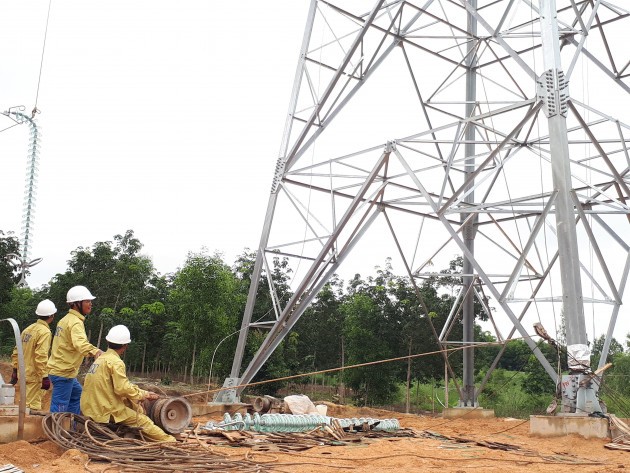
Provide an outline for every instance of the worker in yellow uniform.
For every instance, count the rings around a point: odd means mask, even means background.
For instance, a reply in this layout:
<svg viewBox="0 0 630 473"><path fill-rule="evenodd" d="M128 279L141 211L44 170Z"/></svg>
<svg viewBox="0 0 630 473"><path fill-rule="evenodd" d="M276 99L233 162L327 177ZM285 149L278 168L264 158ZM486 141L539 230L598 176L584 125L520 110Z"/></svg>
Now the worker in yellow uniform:
<svg viewBox="0 0 630 473"><path fill-rule="evenodd" d="M41 403L45 390L49 389L51 384L48 376L47 365L51 342L51 333L49 325L52 321L57 310L53 302L47 299L39 303L35 312L39 319L24 330L21 335L23 349L26 381L26 407L38 410L42 408ZM18 354L16 346L11 357L12 361L13 371L10 384L15 385L18 380L17 372L18 366Z"/></svg>
<svg viewBox="0 0 630 473"><path fill-rule="evenodd" d="M53 337L51 354L48 363L49 378L53 386L53 392L51 400L50 412L69 412L80 414L80 401L82 388L76 378L83 359L87 356L98 358L103 352L88 341L85 332L84 322L85 318L91 311L94 297L85 286L74 286L67 292L67 301L70 311L58 323Z"/></svg>
<svg viewBox="0 0 630 473"><path fill-rule="evenodd" d="M85 377L83 394L81 400L81 409L83 414L100 423L116 423L127 426L142 428L142 436L149 441L176 441L174 437L164 432L160 427L156 426L150 418L142 413L137 401L154 400L158 399L158 394L143 390L129 381L127 377L125 364L120 356L126 349L131 340L128 328L123 325L116 325L110 329L106 337L109 349L93 363Z"/></svg>

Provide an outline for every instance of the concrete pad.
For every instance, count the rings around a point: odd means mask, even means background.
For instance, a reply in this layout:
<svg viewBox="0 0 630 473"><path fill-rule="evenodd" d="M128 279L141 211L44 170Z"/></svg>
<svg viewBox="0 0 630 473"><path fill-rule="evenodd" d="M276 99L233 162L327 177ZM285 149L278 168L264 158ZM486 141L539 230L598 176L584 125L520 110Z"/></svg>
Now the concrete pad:
<svg viewBox="0 0 630 473"><path fill-rule="evenodd" d="M203 416L222 417L227 411L231 416L237 413L245 414L248 410L252 408L252 404L240 403L234 403L230 404L209 402L210 403L196 403L192 405L192 410L193 416Z"/></svg>
<svg viewBox="0 0 630 473"><path fill-rule="evenodd" d="M563 414L555 416L530 416L530 434L539 437L553 437L564 436L568 434L577 434L587 439L592 438L611 438L608 419L594 417L590 417L582 415Z"/></svg>
<svg viewBox="0 0 630 473"><path fill-rule="evenodd" d="M12 416L0 415L0 443L7 443L17 441L18 425L18 416ZM31 440L44 437L45 436L42 426L43 417L38 415L25 415L24 423L23 440Z"/></svg>
<svg viewBox="0 0 630 473"><path fill-rule="evenodd" d="M460 418L473 419L494 418L494 409L487 409L467 407L456 407L454 408L445 408L442 412L442 417L446 419L458 419Z"/></svg>

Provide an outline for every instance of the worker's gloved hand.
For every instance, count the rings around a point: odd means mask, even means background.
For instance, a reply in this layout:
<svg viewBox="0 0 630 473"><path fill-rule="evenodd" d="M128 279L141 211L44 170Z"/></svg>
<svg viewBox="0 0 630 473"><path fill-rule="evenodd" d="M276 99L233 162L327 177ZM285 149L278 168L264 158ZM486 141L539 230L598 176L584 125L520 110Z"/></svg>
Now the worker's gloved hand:
<svg viewBox="0 0 630 473"><path fill-rule="evenodd" d="M44 377L42 380L42 384L41 389L47 390L50 388L51 384L50 380L48 377Z"/></svg>
<svg viewBox="0 0 630 473"><path fill-rule="evenodd" d="M143 396L141 400L143 401L148 400L157 400L159 397L159 395L153 392L146 392Z"/></svg>
<svg viewBox="0 0 630 473"><path fill-rule="evenodd" d="M16 384L18 380L17 369L13 369L13 370L10 382L11 385L15 385Z"/></svg>

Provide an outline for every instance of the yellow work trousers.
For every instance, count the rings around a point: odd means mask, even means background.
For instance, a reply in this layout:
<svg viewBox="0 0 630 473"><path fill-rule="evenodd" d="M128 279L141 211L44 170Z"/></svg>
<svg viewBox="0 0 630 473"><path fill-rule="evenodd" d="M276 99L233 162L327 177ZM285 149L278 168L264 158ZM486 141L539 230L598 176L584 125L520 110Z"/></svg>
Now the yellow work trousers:
<svg viewBox="0 0 630 473"><path fill-rule="evenodd" d="M41 402L45 391L41 389L42 383L41 378L37 378L37 379L33 381L26 379L26 408L41 410L42 406Z"/></svg>
<svg viewBox="0 0 630 473"><path fill-rule="evenodd" d="M136 412L132 409L126 407L125 410L126 417L116 423L131 427L142 427L142 435L146 440L155 442L160 441L177 441L174 437L164 432L160 427L156 426L148 416Z"/></svg>

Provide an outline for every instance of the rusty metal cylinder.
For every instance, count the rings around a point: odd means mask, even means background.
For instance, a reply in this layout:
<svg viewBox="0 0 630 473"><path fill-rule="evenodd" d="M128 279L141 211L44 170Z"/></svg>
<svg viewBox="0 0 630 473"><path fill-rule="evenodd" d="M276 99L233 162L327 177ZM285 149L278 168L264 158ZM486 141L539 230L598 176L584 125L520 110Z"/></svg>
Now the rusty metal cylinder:
<svg viewBox="0 0 630 473"><path fill-rule="evenodd" d="M171 397L145 402L145 407L147 415L154 423L166 432L170 434L179 433L183 432L190 424L192 417L192 408L190 402L186 399L182 397Z"/></svg>
<svg viewBox="0 0 630 473"><path fill-rule="evenodd" d="M271 406L271 400L265 397L258 397L254 400L253 404L253 408L255 412L261 412L266 413L264 412L270 411L269 410Z"/></svg>

